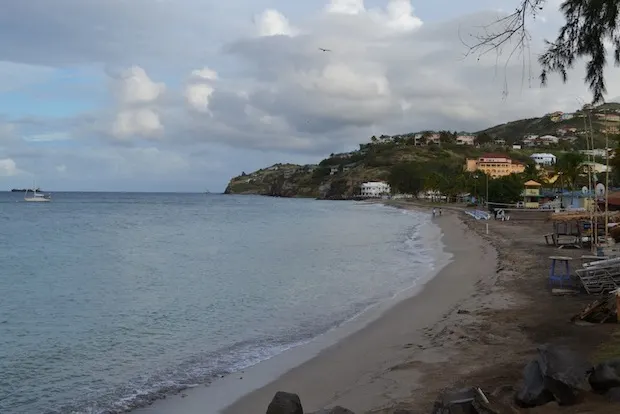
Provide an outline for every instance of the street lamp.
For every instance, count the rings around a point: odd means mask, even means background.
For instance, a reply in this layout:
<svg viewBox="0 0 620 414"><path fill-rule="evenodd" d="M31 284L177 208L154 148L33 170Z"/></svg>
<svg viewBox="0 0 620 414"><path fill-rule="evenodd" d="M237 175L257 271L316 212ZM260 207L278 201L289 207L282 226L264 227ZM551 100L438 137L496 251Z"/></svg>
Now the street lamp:
<svg viewBox="0 0 620 414"><path fill-rule="evenodd" d="M486 181L486 195L485 202L488 209L488 199L489 195L488 194L489 178L488 174L485 173ZM477 181L479 177L476 173L473 177L476 181L475 189L477 193Z"/></svg>

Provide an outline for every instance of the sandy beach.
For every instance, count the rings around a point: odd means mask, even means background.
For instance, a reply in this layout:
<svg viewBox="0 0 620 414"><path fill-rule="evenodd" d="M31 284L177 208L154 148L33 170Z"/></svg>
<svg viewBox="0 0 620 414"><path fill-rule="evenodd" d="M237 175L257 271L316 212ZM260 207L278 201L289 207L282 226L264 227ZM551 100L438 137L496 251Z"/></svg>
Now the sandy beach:
<svg viewBox="0 0 620 414"><path fill-rule="evenodd" d="M553 248L545 245L543 236L550 224L540 221L489 221L489 234L485 234L487 222L474 221L461 212L444 209L444 215L434 220L441 227L446 250L453 254L453 260L425 285L418 295L403 300L364 327L322 351L306 362L262 386L255 381L255 389L225 408L224 414L264 413L276 391L299 393L305 413L341 404L357 413L393 413L400 409L410 413L428 413L438 393L447 388L476 385L510 401L521 378L523 367L534 354L537 345L550 342L568 344L577 351L590 356L614 329L614 325L587 327L570 324L568 319L590 301L590 297L554 297L547 290L548 256L554 254ZM211 403L215 392L208 387L189 391L184 398L174 397L146 409L151 414L176 413L190 414L218 412ZM578 406L561 408L564 413L609 412L609 406L594 398ZM558 406L545 406L529 411L536 413L554 413ZM580 256L584 251L564 251L567 255ZM250 374L245 380L250 391L253 383ZM399 203L401 208L416 208L406 203ZM220 392L225 392L226 382L219 384Z"/></svg>

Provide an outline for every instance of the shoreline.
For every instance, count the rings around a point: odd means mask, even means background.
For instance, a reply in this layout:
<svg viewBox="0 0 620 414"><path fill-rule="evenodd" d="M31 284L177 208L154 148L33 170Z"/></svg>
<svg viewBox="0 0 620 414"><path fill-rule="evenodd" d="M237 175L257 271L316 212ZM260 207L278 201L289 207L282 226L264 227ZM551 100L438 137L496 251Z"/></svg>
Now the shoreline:
<svg viewBox="0 0 620 414"><path fill-rule="evenodd" d="M389 384L401 382L413 385L419 382L422 373L409 371L406 381L402 377L402 371L393 368L425 348L428 344L424 329L439 322L464 298L469 296L481 272L491 274L495 268L495 251L488 248L480 238L468 229L456 212L446 212L432 222L441 230L441 242L444 249L443 264L438 257L437 269L422 280L421 284L397 295L391 300L371 308L333 332L329 332L311 343L297 347L248 369L241 373L232 374L209 385L188 390L180 396L172 396L136 412L158 414L173 412L234 414L252 412L264 412L276 391L280 390L299 393L306 412L338 404L356 411L366 411L390 403L393 398L381 396L403 393ZM419 211L427 210L416 206L390 204L386 206ZM431 359L442 358L438 355L431 355ZM478 260L481 253L487 260ZM238 392L229 392L234 387ZM427 360L429 355L420 356Z"/></svg>

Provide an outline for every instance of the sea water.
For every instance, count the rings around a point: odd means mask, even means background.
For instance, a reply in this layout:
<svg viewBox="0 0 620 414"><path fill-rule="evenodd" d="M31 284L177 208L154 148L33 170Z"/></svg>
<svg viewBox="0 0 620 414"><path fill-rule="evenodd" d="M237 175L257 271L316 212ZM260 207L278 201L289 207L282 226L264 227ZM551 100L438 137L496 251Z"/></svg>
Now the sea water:
<svg viewBox="0 0 620 414"><path fill-rule="evenodd" d="M147 404L155 398L248 367L313 338L345 322L366 309L414 285L418 279L432 272L441 244L436 232L431 236L430 215L365 203L196 194L58 193L52 203L23 203L21 194L0 193L0 413L114 413Z"/></svg>

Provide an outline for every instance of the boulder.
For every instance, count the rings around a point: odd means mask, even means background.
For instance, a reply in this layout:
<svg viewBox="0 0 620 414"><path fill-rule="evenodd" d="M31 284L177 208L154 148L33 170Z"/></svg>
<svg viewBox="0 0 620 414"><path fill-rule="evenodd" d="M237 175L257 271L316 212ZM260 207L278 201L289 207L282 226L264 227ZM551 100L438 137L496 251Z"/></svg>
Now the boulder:
<svg viewBox="0 0 620 414"><path fill-rule="evenodd" d="M583 358L569 349L561 346L544 345L538 348L538 356L525 367L524 374L524 384L516 395L516 400L519 405L526 407L532 407L542 405L554 400L561 405L573 405L581 400L588 375L592 368L590 364Z"/></svg>
<svg viewBox="0 0 620 414"><path fill-rule="evenodd" d="M620 359L615 359L609 361L603 362L595 366L588 380L589 380L590 385L595 392L604 393L613 388L620 387Z"/></svg>
<svg viewBox="0 0 620 414"><path fill-rule="evenodd" d="M524 381L523 385L516 395L516 403L523 407L533 407L543 405L554 400L553 394L548 390L546 388L543 374L539 364L539 361L536 359L527 364L523 373Z"/></svg>
<svg viewBox="0 0 620 414"><path fill-rule="evenodd" d="M605 394L609 401L613 402L620 403L620 387L616 387L608 390Z"/></svg>
<svg viewBox="0 0 620 414"><path fill-rule="evenodd" d="M355 413L348 409L340 406L335 406L335 407L327 409L323 409L316 412L310 414L355 414Z"/></svg>
<svg viewBox="0 0 620 414"><path fill-rule="evenodd" d="M300 400L299 396L297 394L280 391L278 391L274 396L271 402L268 407L266 414L303 414L303 409Z"/></svg>

